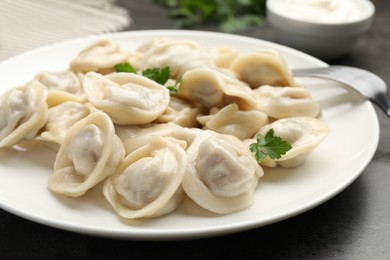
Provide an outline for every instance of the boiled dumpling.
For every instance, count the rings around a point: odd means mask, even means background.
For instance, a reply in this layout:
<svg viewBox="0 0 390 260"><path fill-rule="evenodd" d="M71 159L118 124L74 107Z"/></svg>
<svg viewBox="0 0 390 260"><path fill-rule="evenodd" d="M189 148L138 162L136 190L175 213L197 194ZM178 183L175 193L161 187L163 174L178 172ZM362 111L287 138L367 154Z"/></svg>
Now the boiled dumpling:
<svg viewBox="0 0 390 260"><path fill-rule="evenodd" d="M217 67L228 69L231 65L234 60L238 57L239 53L237 49L229 47L219 47L217 48L213 48L209 50L209 52L215 63Z"/></svg>
<svg viewBox="0 0 390 260"><path fill-rule="evenodd" d="M126 62L129 55L127 52L121 50L118 44L112 40L108 39L101 39L96 41L89 46L82 50L70 63L70 70L77 72L82 72L84 73L92 71L108 73L113 71L116 64Z"/></svg>
<svg viewBox="0 0 390 260"><path fill-rule="evenodd" d="M47 88L36 80L29 82L23 86L13 88L3 94L0 99L0 148L5 147L10 147L18 143L23 140L30 140L36 137L37 133L46 123L48 116L48 107L46 102L47 92Z"/></svg>
<svg viewBox="0 0 390 260"><path fill-rule="evenodd" d="M227 134L232 135L242 140L244 139L251 138L254 134L260 130L260 128L268 123L268 116L263 112L255 110L240 111L237 104L233 103L224 107L215 113L210 115L204 116L199 116L198 121L203 125L205 129L209 129L222 134Z"/></svg>
<svg viewBox="0 0 390 260"><path fill-rule="evenodd" d="M259 177L263 176L263 171L246 146L238 139L233 136L219 134L209 130L204 130L201 134L197 135L190 146L187 150L188 163L186 173L183 180L182 186L187 195L195 202L202 207L210 211L221 214L226 214L245 209L252 205L254 198L254 191L258 183Z"/></svg>
<svg viewBox="0 0 390 260"><path fill-rule="evenodd" d="M170 42L170 40L166 38L154 38L150 40L148 40L142 43L136 48L136 52L141 53L142 53L146 52L155 47L161 44L165 43Z"/></svg>
<svg viewBox="0 0 390 260"><path fill-rule="evenodd" d="M73 101L77 102L82 103L86 101L86 97L84 92L81 86L81 79L82 75L77 75L71 71L53 72L41 72L36 75L35 79L40 82L48 88L48 93L47 102L50 108L51 107L67 101Z"/></svg>
<svg viewBox="0 0 390 260"><path fill-rule="evenodd" d="M93 106L106 112L112 119L114 123L122 125L137 124L144 124L152 122L166 110L170 99L168 89L152 80L137 74L131 73L115 73L105 76L99 74L94 72L89 72L84 76L83 83L83 87L86 93L88 100Z"/></svg>
<svg viewBox="0 0 390 260"><path fill-rule="evenodd" d="M148 143L149 143L151 136L169 137L173 136L173 131L177 128L182 128L176 124L172 123L166 123L162 124L149 124L140 126L136 125L132 126L122 126L116 125L116 132L123 144L127 155L136 149Z"/></svg>
<svg viewBox="0 0 390 260"><path fill-rule="evenodd" d="M290 167L295 167L301 165L315 148L320 144L327 135L329 131L327 125L322 121L318 119L309 117L297 117L293 118L280 119L263 127L259 133L264 135L273 127L275 136L279 136L290 144L293 147L288 152L279 159L272 160L268 158L261 163L264 165L270 167L274 167L278 165L289 168Z"/></svg>
<svg viewBox="0 0 390 260"><path fill-rule="evenodd" d="M156 136L149 139L149 143L143 146L126 156L114 175L108 178L103 189L105 197L119 215L125 218L132 219L146 217L155 217L169 213L177 208L184 195L181 185L186 168L186 164L185 143L172 138L165 138Z"/></svg>
<svg viewBox="0 0 390 260"><path fill-rule="evenodd" d="M140 61L142 57L142 53L140 52L130 52L125 63L129 63L136 71L140 71Z"/></svg>
<svg viewBox="0 0 390 260"><path fill-rule="evenodd" d="M143 48L145 51L140 60L139 66L142 71L149 68L163 68L168 66L171 72L171 76L176 79L182 76L185 72L196 68L205 67L214 67L215 63L205 49L193 41L181 40L173 40L171 41L165 40L152 42L149 48Z"/></svg>
<svg viewBox="0 0 390 260"><path fill-rule="evenodd" d="M189 147L198 135L202 134L204 131L203 129L197 128L178 127L174 127L171 134L172 134L173 137L179 140L185 141L187 145L187 147Z"/></svg>
<svg viewBox="0 0 390 260"><path fill-rule="evenodd" d="M252 88L256 88L263 85L280 86L294 86L296 85L291 72L281 55L277 51L270 49L260 49L256 51L245 55L243 55L238 57L232 64L230 68L238 74L240 79L249 84Z"/></svg>
<svg viewBox="0 0 390 260"><path fill-rule="evenodd" d="M85 193L108 176L114 173L119 164L124 158L124 150L123 145L115 133L113 124L109 117L104 113L100 111L96 111L73 125L69 130L57 155L54 166L54 173L49 177L48 186L54 192L68 196L77 197Z"/></svg>
<svg viewBox="0 0 390 260"><path fill-rule="evenodd" d="M40 136L42 140L59 144L62 144L66 134L72 125L84 118L90 114L92 109L91 106L74 102L68 101L70 102L65 102L49 109L49 116L47 122L43 128Z"/></svg>
<svg viewBox="0 0 390 260"><path fill-rule="evenodd" d="M258 101L257 106L259 110L264 112L270 117L278 119L290 117L297 117L301 116L316 117L320 112L320 106L307 89L300 87L283 87L265 86L261 86L253 91L256 96Z"/></svg>
<svg viewBox="0 0 390 260"><path fill-rule="evenodd" d="M196 127L200 124L197 123L196 116L200 113L202 109L198 106L194 106L188 102L180 98L171 95L167 109L154 121L160 123L165 123L172 122L184 127Z"/></svg>
<svg viewBox="0 0 390 260"><path fill-rule="evenodd" d="M232 75L223 70L210 68L199 68L188 71L184 74L181 81L178 94L194 102L197 102L208 108L215 107L221 107L233 103L237 103L241 110L256 109L256 100L251 90L248 85L240 81Z"/></svg>

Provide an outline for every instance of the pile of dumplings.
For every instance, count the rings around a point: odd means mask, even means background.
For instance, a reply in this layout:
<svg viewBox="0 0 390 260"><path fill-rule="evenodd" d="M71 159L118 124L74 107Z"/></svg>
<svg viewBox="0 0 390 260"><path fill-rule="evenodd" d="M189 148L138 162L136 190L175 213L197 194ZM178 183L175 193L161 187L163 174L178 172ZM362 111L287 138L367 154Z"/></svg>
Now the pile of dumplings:
<svg viewBox="0 0 390 260"><path fill-rule="evenodd" d="M297 84L281 55L273 49L259 49L247 54L240 54L237 49L228 47L204 48L195 42L186 40L172 40L158 38L144 43L135 50L122 50L116 42L108 39L100 39L81 51L70 63L66 71L52 72L46 71L37 73L35 77L24 85L15 87L2 94L0 101L0 148L5 149L23 145L33 141L47 145L56 152L53 172L48 179L48 187L52 192L71 197L79 197L101 182L104 196L117 214L126 219L157 217L174 211L186 195L203 209L219 214L228 214L246 209L254 203L254 193L260 179L268 167L296 167L303 163L311 152L318 146L328 133L327 125L319 119L320 108L307 89ZM256 141L257 134L264 134L272 128L275 134L291 144L293 148L280 159L266 159L259 164L249 149L249 145ZM142 75L144 69L169 67L171 73L169 81L162 85ZM138 73L115 72L115 65L129 62ZM177 84L177 93L172 93L167 87Z"/></svg>

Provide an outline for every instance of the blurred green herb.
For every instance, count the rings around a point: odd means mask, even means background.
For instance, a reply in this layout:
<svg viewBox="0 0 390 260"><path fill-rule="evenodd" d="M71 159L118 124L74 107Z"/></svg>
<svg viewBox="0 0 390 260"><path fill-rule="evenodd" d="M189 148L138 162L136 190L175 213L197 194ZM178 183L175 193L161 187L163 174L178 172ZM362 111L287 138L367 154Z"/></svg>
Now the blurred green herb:
<svg viewBox="0 0 390 260"><path fill-rule="evenodd" d="M164 85L170 78L170 69L168 65L167 67L161 68L150 68L146 69L141 72L142 76L146 77L162 85ZM122 72L133 73L137 74L137 73L133 66L126 62L124 63L117 64L114 66L116 72ZM168 90L173 94L178 92L178 88L180 84L181 80L181 76L175 83L174 85L167 86Z"/></svg>
<svg viewBox="0 0 390 260"><path fill-rule="evenodd" d="M154 0L154 2L169 9L169 15L175 22L175 26L179 28L192 28L196 26L209 25L216 24L222 31L230 33L246 29L251 26L261 25L264 21L266 0Z"/></svg>
<svg viewBox="0 0 390 260"><path fill-rule="evenodd" d="M181 75L176 81L174 85L167 86L167 87L171 94L177 93L178 91L178 89L182 79Z"/></svg>
<svg viewBox="0 0 390 260"><path fill-rule="evenodd" d="M155 81L156 82L162 85L163 85L167 82L170 77L170 68L168 67L164 67L166 68L150 68L142 71L142 74L143 76Z"/></svg>
<svg viewBox="0 0 390 260"><path fill-rule="evenodd" d="M125 62L126 63L120 63L115 65L115 71L118 72L137 73L136 72L136 71L129 63Z"/></svg>

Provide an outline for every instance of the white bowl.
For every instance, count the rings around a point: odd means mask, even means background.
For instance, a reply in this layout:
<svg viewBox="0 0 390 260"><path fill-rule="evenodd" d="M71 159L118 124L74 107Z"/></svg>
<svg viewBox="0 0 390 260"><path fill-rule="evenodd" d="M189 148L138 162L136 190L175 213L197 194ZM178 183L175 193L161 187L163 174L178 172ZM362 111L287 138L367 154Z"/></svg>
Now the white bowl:
<svg viewBox="0 0 390 260"><path fill-rule="evenodd" d="M349 21L336 22L334 21L327 22L313 21L306 21L299 17L294 17L290 14L281 12L278 8L284 0L267 0L267 21L271 27L278 41L283 44L307 53L323 60L329 61L339 57L351 51L359 39L371 26L375 11L374 5L368 0L356 0L364 12L359 18Z"/></svg>

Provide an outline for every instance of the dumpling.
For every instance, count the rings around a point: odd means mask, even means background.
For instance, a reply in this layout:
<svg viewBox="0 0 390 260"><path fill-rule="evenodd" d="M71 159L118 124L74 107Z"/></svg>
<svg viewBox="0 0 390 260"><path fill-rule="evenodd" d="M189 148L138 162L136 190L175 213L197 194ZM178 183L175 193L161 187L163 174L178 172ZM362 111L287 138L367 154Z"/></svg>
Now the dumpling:
<svg viewBox="0 0 390 260"><path fill-rule="evenodd" d="M209 50L209 52L215 63L217 67L222 68L228 69L231 65L234 60L238 57L239 53L237 49L229 47L220 47L216 48L213 48Z"/></svg>
<svg viewBox="0 0 390 260"><path fill-rule="evenodd" d="M83 79L83 87L87 96L88 100L92 105L108 114L112 119L114 123L122 125L144 124L152 122L166 110L169 103L170 98L168 89L154 81L140 75L132 73L115 73L105 76L99 74L94 72L88 72Z"/></svg>
<svg viewBox="0 0 390 260"><path fill-rule="evenodd" d="M101 39L96 41L89 46L82 50L70 63L70 70L77 72L81 72L85 73L90 71L101 72L105 74L114 71L115 65L121 63L126 62L129 55L127 52L121 50L119 46L115 41L108 39Z"/></svg>
<svg viewBox="0 0 390 260"><path fill-rule="evenodd" d="M263 85L280 86L294 86L296 85L291 72L281 55L277 51L270 49L260 49L256 51L239 57L235 59L230 68L232 70L236 72L241 80L249 84L253 89Z"/></svg>
<svg viewBox="0 0 390 260"><path fill-rule="evenodd" d="M182 76L186 72L193 69L203 67L215 67L215 63L205 49L193 41L181 40L174 40L170 41L166 40L152 42L149 48L143 48L145 51L140 60L139 66L142 71L149 68L163 68L169 66L171 73L171 77L176 78L176 79Z"/></svg>
<svg viewBox="0 0 390 260"><path fill-rule="evenodd" d="M72 126L69 130L61 147L56 157L54 168L54 173L48 178L48 186L51 191L67 196L76 197L83 195L90 189L110 175L114 173L116 169L123 159L125 154L123 145L118 137L116 136L113 124L109 117L101 111L97 111L92 113Z"/></svg>
<svg viewBox="0 0 390 260"><path fill-rule="evenodd" d="M246 146L238 139L233 136L219 134L209 130L204 130L201 135L197 135L190 146L186 150L188 160L186 173L183 180L182 186L187 195L196 203L200 206L212 212L222 214L227 214L245 209L252 205L254 200L254 191L258 183L259 178L263 175L263 171Z"/></svg>
<svg viewBox="0 0 390 260"><path fill-rule="evenodd" d="M170 40L166 38L154 38L150 40L145 41L136 48L136 52L143 53L151 49L152 48L157 46L161 44L169 42Z"/></svg>
<svg viewBox="0 0 390 260"><path fill-rule="evenodd" d="M208 108L215 107L221 107L233 103L237 103L241 110L256 109L256 99L248 85L240 81L232 75L219 69L207 68L198 68L186 72L183 76L179 87L178 94L194 102L199 103Z"/></svg>
<svg viewBox="0 0 390 260"><path fill-rule="evenodd" d="M66 134L72 125L84 118L90 114L92 110L91 106L74 102L68 101L70 102L65 102L49 109L49 114L47 122L42 130L40 136L42 140L59 144L62 144Z"/></svg>
<svg viewBox="0 0 390 260"><path fill-rule="evenodd" d="M261 86L253 91L257 98L258 102L257 108L261 111L265 112L269 116L273 118L279 119L283 118L304 116L311 117L316 117L320 112L320 107L316 100L312 96L308 90L302 87L283 87L265 86Z"/></svg>
<svg viewBox="0 0 390 260"><path fill-rule="evenodd" d="M169 137L173 137L173 131L177 128L182 128L174 123L165 123L163 124L149 124L140 126L134 125L136 126L122 126L116 125L116 132L123 144L127 155L136 149L150 142L149 141L152 136Z"/></svg>
<svg viewBox="0 0 390 260"><path fill-rule="evenodd" d="M187 147L189 147L198 135L202 134L205 130L198 128L177 127L176 127L174 129L173 127L172 135L173 137L179 140L185 141L187 145Z"/></svg>
<svg viewBox="0 0 390 260"><path fill-rule="evenodd" d="M171 212L179 205L184 195L181 185L186 168L186 164L185 143L172 138L165 138L156 136L151 138L149 143L143 146L126 156L114 175L110 176L106 181L103 189L104 195L116 212L122 217L130 219L148 217L157 217Z"/></svg>
<svg viewBox="0 0 390 260"><path fill-rule="evenodd" d="M139 66L141 58L142 58L142 53L140 52L130 52L125 63L129 63L136 71L140 71L140 66Z"/></svg>
<svg viewBox="0 0 390 260"><path fill-rule="evenodd" d="M39 130L45 125L48 118L48 107L46 102L47 92L47 88L37 81L33 80L22 86L13 88L3 94L0 99L0 148L5 147L11 147L21 141L35 138Z"/></svg>
<svg viewBox="0 0 390 260"><path fill-rule="evenodd" d="M296 167L302 164L310 154L323 140L328 134L329 130L325 122L315 118L307 117L297 117L293 118L280 119L263 127L259 133L264 135L273 127L275 136L279 136L290 144L292 147L282 158L273 160L268 158L262 162L262 165L272 167L279 165L287 168Z"/></svg>
<svg viewBox="0 0 390 260"><path fill-rule="evenodd" d="M227 134L232 135L242 140L245 139L250 138L264 126L268 123L268 116L263 112L256 110L251 110L243 111L239 110L238 105L234 103L224 107L217 112L211 115L197 117L199 121L203 124L205 129L209 129L222 134Z"/></svg>
<svg viewBox="0 0 390 260"><path fill-rule="evenodd" d="M180 98L171 95L168 106L164 113L159 116L155 121L157 123L165 123L172 122L184 127L196 127L199 125L196 119L197 115L201 112L202 108L200 107L194 106L188 102Z"/></svg>
<svg viewBox="0 0 390 260"><path fill-rule="evenodd" d="M48 89L48 93L47 102L49 107L52 107L61 103L68 101L73 101L77 102L82 103L86 101L86 97L84 91L82 90L80 77L83 75L77 75L71 71L53 72L41 72L36 75L34 79L45 85Z"/></svg>

